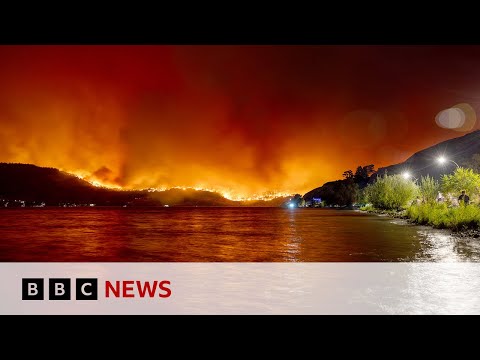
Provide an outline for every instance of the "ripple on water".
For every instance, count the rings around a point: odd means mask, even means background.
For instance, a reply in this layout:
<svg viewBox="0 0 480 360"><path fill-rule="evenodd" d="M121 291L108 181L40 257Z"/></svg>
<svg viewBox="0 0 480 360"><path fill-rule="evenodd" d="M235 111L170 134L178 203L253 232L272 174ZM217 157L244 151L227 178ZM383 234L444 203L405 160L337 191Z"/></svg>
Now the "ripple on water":
<svg viewBox="0 0 480 360"><path fill-rule="evenodd" d="M257 208L125 208L53 209L0 209L0 261L117 261L214 262L367 262L432 261L447 262L480 261L480 241L476 239L458 239L447 231L412 225L403 220L344 210L305 209Z"/></svg>

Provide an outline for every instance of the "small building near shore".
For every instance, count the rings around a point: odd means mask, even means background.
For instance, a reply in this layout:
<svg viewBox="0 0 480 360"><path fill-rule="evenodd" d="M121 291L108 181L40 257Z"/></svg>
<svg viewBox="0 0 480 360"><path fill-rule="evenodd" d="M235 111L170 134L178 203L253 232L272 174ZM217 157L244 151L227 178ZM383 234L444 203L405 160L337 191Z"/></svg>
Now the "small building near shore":
<svg viewBox="0 0 480 360"><path fill-rule="evenodd" d="M312 207L321 207L322 203L322 199L320 198L314 198L316 197L312 198Z"/></svg>

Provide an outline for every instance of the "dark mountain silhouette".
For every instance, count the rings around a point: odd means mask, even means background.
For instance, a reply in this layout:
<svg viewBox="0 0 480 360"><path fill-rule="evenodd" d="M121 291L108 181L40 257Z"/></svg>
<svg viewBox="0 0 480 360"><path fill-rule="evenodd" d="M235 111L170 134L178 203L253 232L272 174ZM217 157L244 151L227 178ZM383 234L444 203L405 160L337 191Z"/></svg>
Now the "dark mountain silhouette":
<svg viewBox="0 0 480 360"><path fill-rule="evenodd" d="M0 163L0 202L19 200L25 201L27 206L43 203L47 206L58 206L62 204L72 204L81 205L94 204L98 206L161 206L165 205L174 206L276 206L285 200L279 198L268 201L255 201L243 202L228 200L218 193L205 191L174 189L163 191L150 192L146 190L138 191L125 191L96 187L85 181L73 175L54 168L45 168L27 164Z"/></svg>
<svg viewBox="0 0 480 360"><path fill-rule="evenodd" d="M89 183L72 175L53 168L44 168L28 164L18 164L0 163L0 198L8 200L21 200L33 203L39 203L43 202L47 205L58 205L61 203L67 203L88 204L92 203L102 205L122 205L133 200L137 197L144 196L141 192L135 191L117 191L93 186Z"/></svg>
<svg viewBox="0 0 480 360"><path fill-rule="evenodd" d="M315 198L319 198L323 200L328 204L335 204L343 206L348 206L355 202L356 195L356 191L361 187L357 184L351 179L345 179L343 180L338 180L325 183L325 184L306 193L303 197L306 201L311 201Z"/></svg>
<svg viewBox="0 0 480 360"><path fill-rule="evenodd" d="M480 153L480 130L476 130L463 136L445 141L420 151L408 158L405 162L381 168L379 168L376 175L378 176L386 173L390 175L402 173L408 171L415 178L428 175L438 179L444 174L450 173L456 169L456 165L452 162L448 161L441 165L437 161L440 156L444 156L447 159L455 161L460 166L468 165L474 155ZM372 181L377 177L373 176L370 181Z"/></svg>

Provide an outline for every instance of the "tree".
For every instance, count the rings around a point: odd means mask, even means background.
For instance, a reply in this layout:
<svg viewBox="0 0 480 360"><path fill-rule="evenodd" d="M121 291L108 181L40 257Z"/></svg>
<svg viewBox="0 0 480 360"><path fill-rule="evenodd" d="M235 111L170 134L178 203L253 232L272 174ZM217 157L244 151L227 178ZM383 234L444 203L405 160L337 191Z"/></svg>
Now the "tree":
<svg viewBox="0 0 480 360"><path fill-rule="evenodd" d="M437 180L427 175L428 176L423 176L421 177L420 186L420 193L424 201L428 203L434 203L436 200L438 193L440 189L440 186Z"/></svg>
<svg viewBox="0 0 480 360"><path fill-rule="evenodd" d="M283 204L283 206L287 206L288 208L291 204L292 205L295 207L302 207L305 205L305 201L302 196L303 195L297 194L295 194L292 198Z"/></svg>
<svg viewBox="0 0 480 360"><path fill-rule="evenodd" d="M354 176L354 179L355 183L359 184L363 187L367 184L370 176L375 173L374 167L373 163L369 165L363 166L358 166Z"/></svg>
<svg viewBox="0 0 480 360"><path fill-rule="evenodd" d="M345 179L349 179L354 177L353 171L352 170L348 170L346 171L342 174Z"/></svg>
<svg viewBox="0 0 480 360"><path fill-rule="evenodd" d="M378 177L376 183L368 185L365 191L367 200L376 208L390 210L399 210L408 206L418 193L418 186L411 181L399 175L395 175L389 176L386 175Z"/></svg>
<svg viewBox="0 0 480 360"><path fill-rule="evenodd" d="M456 169L454 173L445 175L442 176L442 187L443 191L447 193L451 193L460 194L463 189L470 195L478 195L480 188L480 174L476 173L471 169L461 167Z"/></svg>
<svg viewBox="0 0 480 360"><path fill-rule="evenodd" d="M362 188L364 189L359 189L357 195L356 202L360 204L364 205L368 203L367 191L366 189L368 188Z"/></svg>
<svg viewBox="0 0 480 360"><path fill-rule="evenodd" d="M377 172L374 169L374 165L372 164L368 165L367 165L363 167L364 171L367 175L369 177L375 173Z"/></svg>
<svg viewBox="0 0 480 360"><path fill-rule="evenodd" d="M315 192L315 196L320 197L329 205L349 206L357 202L362 194L361 191L367 184L370 176L375 172L373 163L372 165L358 166L355 173L351 170L347 170L342 173L344 180L338 180L326 183Z"/></svg>
<svg viewBox="0 0 480 360"><path fill-rule="evenodd" d="M340 183L335 195L335 201L337 205L344 206L350 206L356 202L359 190L358 186L351 178Z"/></svg>
<svg viewBox="0 0 480 360"><path fill-rule="evenodd" d="M368 175L366 172L365 168L361 166L358 166L354 176L356 184L357 183L367 180L368 179Z"/></svg>

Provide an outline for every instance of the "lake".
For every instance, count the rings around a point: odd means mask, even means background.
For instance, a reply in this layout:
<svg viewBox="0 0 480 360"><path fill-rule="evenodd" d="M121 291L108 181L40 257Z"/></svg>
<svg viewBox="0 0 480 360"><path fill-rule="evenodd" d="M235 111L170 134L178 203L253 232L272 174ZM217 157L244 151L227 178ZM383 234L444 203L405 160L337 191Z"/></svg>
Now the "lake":
<svg viewBox="0 0 480 360"><path fill-rule="evenodd" d="M247 208L243 207L227 208L196 207L192 208L20 208L0 210L0 261L51 262L81 262L85 261L104 262L367 262L430 261L452 262L480 260L480 239L456 239L446 230L437 230L426 227L410 225L401 220L349 210L319 209Z"/></svg>

